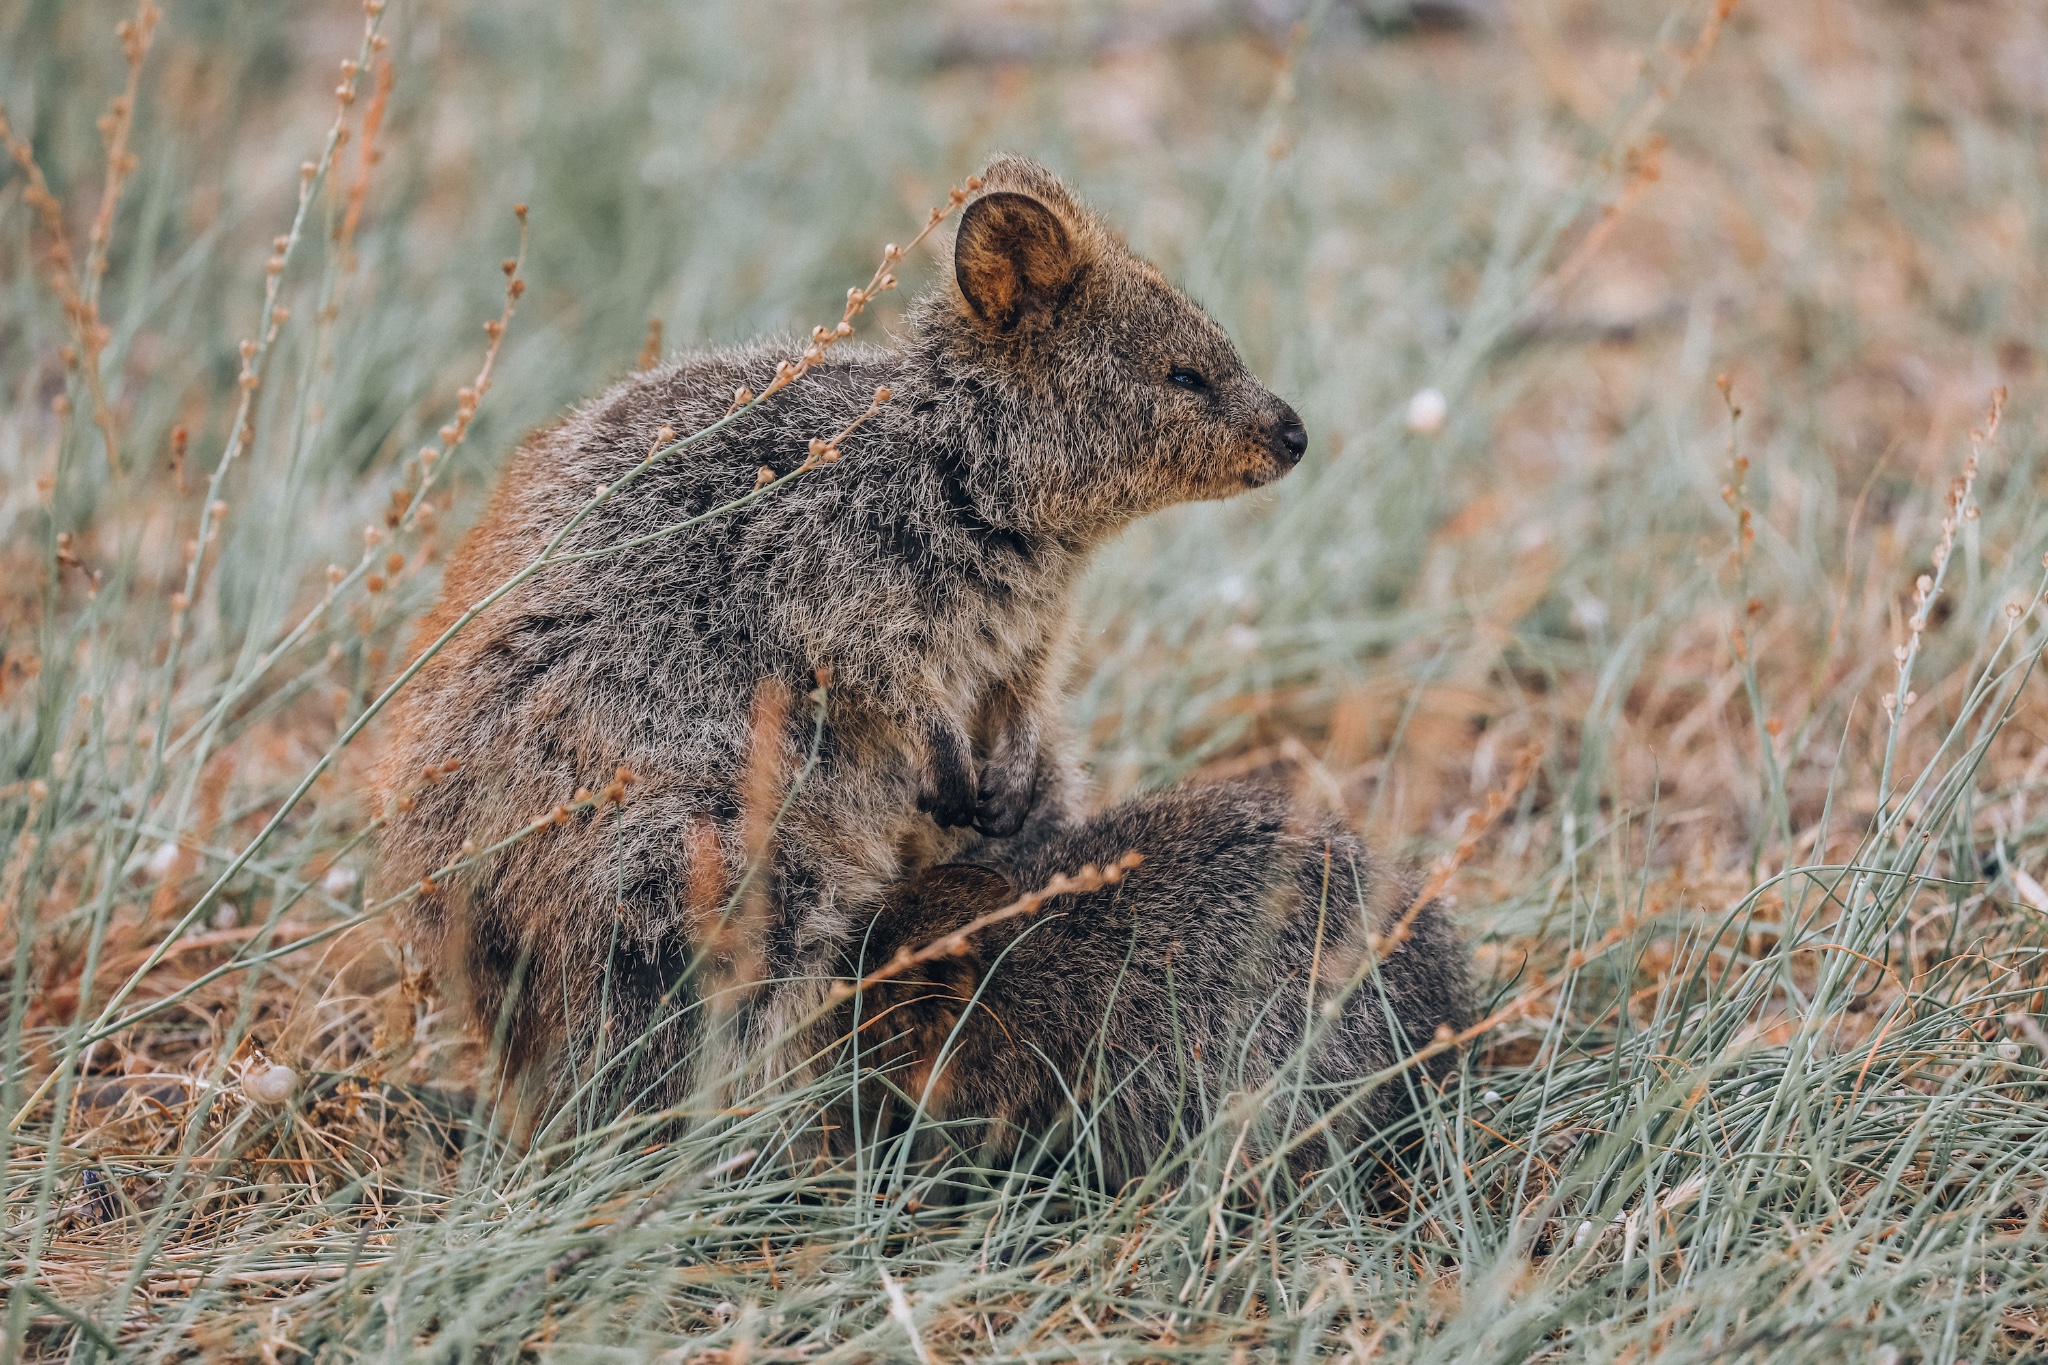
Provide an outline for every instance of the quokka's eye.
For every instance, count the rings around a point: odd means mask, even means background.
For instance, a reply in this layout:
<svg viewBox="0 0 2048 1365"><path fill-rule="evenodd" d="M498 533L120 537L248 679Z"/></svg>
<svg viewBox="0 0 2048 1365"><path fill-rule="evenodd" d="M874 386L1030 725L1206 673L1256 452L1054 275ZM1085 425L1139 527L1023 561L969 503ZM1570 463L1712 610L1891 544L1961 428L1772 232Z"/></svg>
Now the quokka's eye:
<svg viewBox="0 0 2048 1365"><path fill-rule="evenodd" d="M1208 390L1210 386L1205 377L1197 371L1183 367L1176 367L1170 371L1168 376L1169 382L1192 391L1200 392Z"/></svg>

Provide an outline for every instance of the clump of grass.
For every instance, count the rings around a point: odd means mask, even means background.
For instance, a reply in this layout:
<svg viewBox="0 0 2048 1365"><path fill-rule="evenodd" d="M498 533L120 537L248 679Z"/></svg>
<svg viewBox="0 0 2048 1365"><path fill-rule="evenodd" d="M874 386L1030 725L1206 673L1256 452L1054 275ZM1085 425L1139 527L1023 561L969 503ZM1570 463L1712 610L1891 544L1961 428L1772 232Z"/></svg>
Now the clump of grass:
<svg viewBox="0 0 2048 1365"><path fill-rule="evenodd" d="M15 174L0 184L0 444L8 565L0 644L0 804L8 1352L32 1358L985 1358L2026 1359L2043 1340L2043 745L2028 707L2043 631L2034 147L2041 92L2009 78L2045 41L2022 4L1827 19L1775 7L1524 6L1495 28L1382 44L1331 15L1278 52L1253 31L958 69L889 11L612 13L571 32L547 6L373 4L339 34L282 5L225 21L203 7L10 11L0 67ZM792 1092L740 1078L722 1112L511 1135L486 1041L463 1037L381 932L360 763L438 554L513 436L660 344L749 335L811 317L991 139L1049 155L1202 293L1311 422L1313 457L1260 505L1183 509L1115 546L1090 588L1090 647L1075 708L1107 791L1230 772L1287 780L1437 868L1430 887L1456 898L1488 993L1452 1084L1418 1088L1400 1159L1296 1171L1272 1114L1334 1112L1348 1100L1289 1081L1199 1121L1138 1185L1103 1190L1085 1104L1070 1139L996 1169L915 1159L909 1134L823 1166L803 1141L857 1080L841 1067Z"/></svg>

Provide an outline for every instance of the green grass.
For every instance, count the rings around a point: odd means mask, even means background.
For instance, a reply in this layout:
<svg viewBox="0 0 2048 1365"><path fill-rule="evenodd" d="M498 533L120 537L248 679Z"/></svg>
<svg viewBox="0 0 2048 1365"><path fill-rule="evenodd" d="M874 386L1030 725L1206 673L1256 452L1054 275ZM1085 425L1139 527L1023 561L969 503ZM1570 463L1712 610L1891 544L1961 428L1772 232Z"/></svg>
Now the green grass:
<svg viewBox="0 0 2048 1365"><path fill-rule="evenodd" d="M244 337L261 337L266 258L333 116L334 66L362 42L351 7L179 0L142 68L133 152L97 294L116 475L18 167L0 185L0 901L4 906L8 1358L890 1359L2025 1360L2045 1349L2044 783L2041 681L2044 167L2048 30L2026 4L1740 10L1696 63L1705 8L1532 1L1467 34L1401 34L1330 6L1289 50L1230 10L928 7L393 0L382 21L396 75L349 260L332 236L359 173L359 131L319 177L277 288L290 315L259 357L252 441L227 467ZM639 1119L526 1142L507 1134L484 1047L453 1032L382 935L364 784L375 720L288 812L284 802L387 685L445 548L518 436L631 367L652 317L673 347L805 331L995 148L1046 158L1209 306L1313 432L1310 460L1269 494L1155 517L1112 547L1085 586L1086 647L1073 698L1103 794L1235 771L1287 779L1408 857L1439 859L1532 743L1536 774L1450 883L1494 1025L1419 1115L1398 1189L1346 1167L1301 1178L1260 1143L1254 1104L1230 1105L1134 1189L1102 1192L1090 1132L1013 1169L931 1168L885 1140L824 1171L798 1138L853 1077L755 1096L658 1144ZM95 121L124 81L115 4L0 0L0 98L62 203L77 278L105 172ZM524 293L467 438L439 465L430 514L364 548L480 367L519 233L511 205L530 205ZM2000 383L2006 412L1952 528L1945 498ZM241 1081L258 1057L290 1063L304 1084L281 1109L254 1104ZM1409 430L1411 394L1445 394L1442 430ZM1913 583L1951 539L1921 630ZM1282 1084L1268 1111L1337 1103ZM193 572L184 547L204 519L221 527ZM937 279L928 245L905 282Z"/></svg>

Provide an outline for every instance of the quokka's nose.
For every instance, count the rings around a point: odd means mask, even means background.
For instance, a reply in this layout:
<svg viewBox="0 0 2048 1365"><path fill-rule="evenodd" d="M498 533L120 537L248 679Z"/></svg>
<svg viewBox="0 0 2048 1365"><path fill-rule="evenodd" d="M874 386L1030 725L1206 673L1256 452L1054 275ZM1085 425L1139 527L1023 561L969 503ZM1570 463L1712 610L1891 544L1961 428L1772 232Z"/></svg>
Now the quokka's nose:
<svg viewBox="0 0 2048 1365"><path fill-rule="evenodd" d="M1281 462L1290 467L1299 462L1307 447L1307 433L1299 415L1289 406L1284 406L1276 423L1275 442L1276 452Z"/></svg>

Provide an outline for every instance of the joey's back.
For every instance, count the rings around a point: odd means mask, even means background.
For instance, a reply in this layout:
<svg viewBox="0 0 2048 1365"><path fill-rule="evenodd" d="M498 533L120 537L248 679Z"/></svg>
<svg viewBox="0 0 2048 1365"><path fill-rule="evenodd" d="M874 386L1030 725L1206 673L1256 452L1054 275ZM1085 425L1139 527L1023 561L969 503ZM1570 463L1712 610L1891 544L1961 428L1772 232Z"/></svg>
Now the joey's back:
<svg viewBox="0 0 2048 1365"><path fill-rule="evenodd" d="M1470 1013L1464 952L1440 906L1414 904L1414 884L1381 863L1342 823L1264 787L1192 785L1127 801L1023 847L983 848L973 861L938 865L900 881L847 963L848 974L872 972L901 949L941 942L1061 874L1139 854L1143 861L1114 886L1050 899L1036 913L985 926L947 955L913 965L843 1006L830 1037L858 1031L861 1064L887 1072L893 1084L865 1083L866 1131L907 1131L912 1107L930 1153L953 1143L985 1147L979 1161L1004 1165L1067 1123L1087 1133L1076 1167L1097 1166L1112 1190L1144 1174L1203 1130L1223 1126L1251 1154L1279 1149L1327 1116L1335 1140L1301 1147L1297 1167L1356 1158L1355 1143L1393 1137L1406 1127L1416 1095L1407 1077L1371 1084L1447 1029L1464 1029ZM1421 1060L1413 1075L1438 1083L1455 1068L1455 1056L1442 1051ZM1298 1097L1247 1103L1292 1082L1303 1087Z"/></svg>
<svg viewBox="0 0 2048 1365"><path fill-rule="evenodd" d="M681 452L653 463L577 523L553 564L481 613L402 692L379 782L394 811L385 839L385 883L426 885L405 918L407 935L486 1026L508 1010L515 1061L537 1061L566 1039L571 1057L652 1031L628 1086L672 1096L695 1076L696 1000L713 989L756 1048L805 1011L841 946L904 869L1076 814L1081 787L1058 718L1072 584L1095 545L1147 510L1254 488L1293 467L1306 442L1294 412L1251 377L1222 332L1033 162L1000 158L961 218L949 284L914 304L892 348L836 348L810 373ZM534 556L600 489L645 461L662 427L697 433L727 415L736 389L764 390L789 349L761 346L691 355L628 379L528 442L449 567L442 600L417 637L421 648ZM470 841L486 846L623 767L639 779L623 807L579 812L455 877L428 880ZM743 509L678 528L752 490L763 467L785 478L885 389L890 397L844 444L841 461L805 472ZM822 722L807 694L829 675Z"/></svg>

